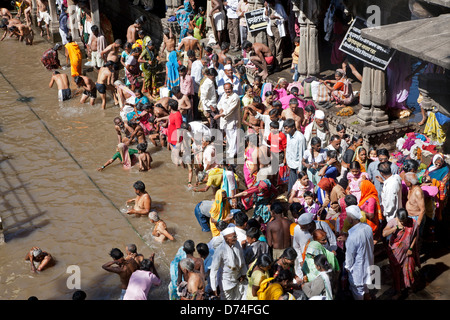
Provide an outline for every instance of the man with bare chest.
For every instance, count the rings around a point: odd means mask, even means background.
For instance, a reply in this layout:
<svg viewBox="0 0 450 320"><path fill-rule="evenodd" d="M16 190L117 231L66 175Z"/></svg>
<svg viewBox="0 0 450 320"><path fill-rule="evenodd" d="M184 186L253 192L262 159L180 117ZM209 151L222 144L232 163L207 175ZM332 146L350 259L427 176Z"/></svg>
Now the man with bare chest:
<svg viewBox="0 0 450 320"><path fill-rule="evenodd" d="M128 210L127 214L134 214L138 216L147 215L149 214L151 207L151 198L150 196L145 189L145 184L141 181L136 181L133 186L134 189L137 196L134 198L127 201L127 205L134 202L134 206L132 209Z"/></svg>
<svg viewBox="0 0 450 320"><path fill-rule="evenodd" d="M121 55L120 54L120 50L122 46L122 40L118 39L115 42L106 47L100 54L103 60L106 61L112 61L114 64L114 68L115 80L116 78L117 80L119 71L122 67L120 60Z"/></svg>
<svg viewBox="0 0 450 320"><path fill-rule="evenodd" d="M9 29L11 35L16 35L21 42L25 40L25 44L27 45L31 45L33 44L34 34L32 28L26 25L22 24L17 24L19 25L14 25L8 28L8 31Z"/></svg>
<svg viewBox="0 0 450 320"><path fill-rule="evenodd" d="M65 101L70 99L71 97L71 90L69 86L69 79L67 75L66 74L62 74L57 71L53 71L52 77L50 82L49 84L49 88L52 88L54 83L56 83L58 90L58 100L61 101Z"/></svg>
<svg viewBox="0 0 450 320"><path fill-rule="evenodd" d="M177 48L177 50L182 50L185 52L192 50L197 53L198 51L198 56L202 58L202 48L199 41L193 35L193 31L194 30L190 29L187 31L187 35L186 37L182 39ZM185 55L185 59L187 63L187 55Z"/></svg>
<svg viewBox="0 0 450 320"><path fill-rule="evenodd" d="M105 109L106 105L106 90L109 88L113 93L114 95L114 76L113 69L114 63L111 61L107 61L104 66L100 68L96 84L96 88L102 99L102 109Z"/></svg>
<svg viewBox="0 0 450 320"><path fill-rule="evenodd" d="M92 65L98 69L104 66L105 62L101 54L104 49L106 44L106 40L104 36L100 34L100 30L98 26L94 25L91 28L92 33L91 33L87 47L87 52L91 57L91 61Z"/></svg>
<svg viewBox="0 0 450 320"><path fill-rule="evenodd" d="M47 39L50 40L49 23L50 25L51 17L48 10L48 1L46 0L37 0L36 2L38 11L37 18L38 26L41 30L41 31L40 35L43 36L44 31L43 24L45 24L45 30L47 35Z"/></svg>
<svg viewBox="0 0 450 320"><path fill-rule="evenodd" d="M95 100L97 96L97 91L95 83L93 80L86 76L81 75L79 76L74 77L74 80L76 84L79 88L83 89L82 97L81 98L80 103L84 104L87 100L88 99L90 99L90 104L93 105L95 104Z"/></svg>
<svg viewBox="0 0 450 320"><path fill-rule="evenodd" d="M123 252L117 248L113 248L109 254L113 260L102 265L103 269L109 272L115 273L119 275L121 283L121 295L119 300L122 300L128 286L129 281L131 276L133 272L139 269L137 262L133 259L125 259Z"/></svg>
<svg viewBox="0 0 450 320"><path fill-rule="evenodd" d="M264 81L268 77L269 67L274 67L274 57L269 47L261 43L256 43L252 44L250 41L245 41L242 45L243 50L245 50L250 56L250 61L252 62L261 70L258 75L260 75Z"/></svg>
<svg viewBox="0 0 450 320"><path fill-rule="evenodd" d="M188 122L192 121L192 107L191 102L188 96L181 93L179 86L177 86L172 89L173 96L171 97L178 102L178 109L180 112L182 116L183 120L183 122Z"/></svg>
<svg viewBox="0 0 450 320"><path fill-rule="evenodd" d="M141 125L140 125L136 122L132 120L130 121L128 121L128 126L133 130L131 134L130 138L127 143L131 143L135 139L137 139L138 144L145 143L146 143L146 138L144 130Z"/></svg>
<svg viewBox="0 0 450 320"><path fill-rule="evenodd" d="M284 120L288 119L292 119L295 121L296 129L300 131L301 131L301 126L303 122L304 117L304 113L303 109L298 106L299 104L298 100L296 98L292 98L289 102L289 108L286 109L282 111L281 115L281 119Z"/></svg>
<svg viewBox="0 0 450 320"><path fill-rule="evenodd" d="M175 50L176 50L176 39L172 32L170 28L164 28L163 31L163 41L162 45L160 49L160 55L158 56L163 56L164 52L165 53L166 61L168 61L169 53Z"/></svg>
<svg viewBox="0 0 450 320"><path fill-rule="evenodd" d="M141 19L137 19L134 23L135 24L130 25L127 30L127 42L134 44L138 38L138 31L141 30L142 26L142 21Z"/></svg>
<svg viewBox="0 0 450 320"><path fill-rule="evenodd" d="M291 247L291 242L290 229L291 221L284 217L284 210L282 204L279 202L274 202L270 208L272 216L271 220L268 222L266 232L267 242L270 248L272 248L273 256L274 260L278 259L286 248Z"/></svg>

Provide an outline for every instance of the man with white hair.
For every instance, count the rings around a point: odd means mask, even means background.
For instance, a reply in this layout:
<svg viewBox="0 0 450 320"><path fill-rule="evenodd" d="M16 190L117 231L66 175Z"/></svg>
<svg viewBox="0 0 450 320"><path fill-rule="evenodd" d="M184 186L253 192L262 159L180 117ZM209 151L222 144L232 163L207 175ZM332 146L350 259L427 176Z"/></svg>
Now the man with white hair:
<svg viewBox="0 0 450 320"><path fill-rule="evenodd" d="M50 253L43 251L41 248L37 247L32 247L26 256L25 259L27 261L29 260L31 263L31 270L34 272L38 271L42 271L47 268L53 266L55 263L55 261ZM33 263L37 262L38 263L38 267L36 268L35 264Z"/></svg>
<svg viewBox="0 0 450 320"><path fill-rule="evenodd" d="M347 220L350 224L350 228L348 232L348 237L345 244L346 248L345 261L344 267L348 272L348 276L350 285L350 289L355 300L359 300L368 299L368 284L371 283L371 276L370 269L373 264L374 266L374 249L372 228L368 224L360 222L362 216L360 208L357 206L353 205L346 208L347 216Z"/></svg>
<svg viewBox="0 0 450 320"><path fill-rule="evenodd" d="M320 110L316 110L315 115L314 121L308 125L305 129L304 135L306 142L307 148L311 148L311 141L312 137L316 136L321 139L321 148L325 148L329 145L330 135L328 126L328 122L325 120L325 116L324 112Z"/></svg>
<svg viewBox="0 0 450 320"><path fill-rule="evenodd" d="M234 227L227 227L222 233L224 240L215 251L214 254L210 272L211 286L214 295L218 296L217 291L219 284L217 278L217 274L221 268L222 270L222 278L221 283L223 290L224 298L227 300L242 300L246 287L244 283L246 279L247 267L244 256L243 249L237 241L237 236Z"/></svg>
<svg viewBox="0 0 450 320"><path fill-rule="evenodd" d="M182 300L203 300L205 291L205 282L203 274L195 270L195 265L194 261L190 258L186 258L180 261L179 265L182 272L187 275L187 279L181 282L178 286L178 293Z"/></svg>
<svg viewBox="0 0 450 320"><path fill-rule="evenodd" d="M221 99L225 92L225 84L229 83L232 85L232 89L234 93L235 93L239 96L243 94L242 89L242 87L240 79L234 73L233 68L231 64L225 64L224 67L224 75L217 80L217 88L218 86L217 92L219 96L219 99Z"/></svg>
<svg viewBox="0 0 450 320"><path fill-rule="evenodd" d="M159 217L156 211L151 211L149 214L149 221L156 224L153 230L152 235L154 239L155 240L161 243L165 240L168 239L173 241L174 237L168 232L166 223L162 220Z"/></svg>
<svg viewBox="0 0 450 320"><path fill-rule="evenodd" d="M405 209L407 210L409 217L410 217L417 221L421 232L424 225L425 215L425 202L424 193L422 189L418 183L418 179L415 173L411 172L407 172L404 177L404 181L409 190L408 193L408 197L407 201L405 205Z"/></svg>

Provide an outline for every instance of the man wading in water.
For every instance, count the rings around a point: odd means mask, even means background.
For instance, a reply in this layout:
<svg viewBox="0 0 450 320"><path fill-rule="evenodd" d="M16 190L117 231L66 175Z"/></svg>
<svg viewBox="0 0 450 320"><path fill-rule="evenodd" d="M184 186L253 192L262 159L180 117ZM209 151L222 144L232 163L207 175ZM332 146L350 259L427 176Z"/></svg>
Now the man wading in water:
<svg viewBox="0 0 450 320"><path fill-rule="evenodd" d="M146 192L145 188L145 184L141 181L136 181L133 186L135 190L137 197L129 200L128 199L127 204L129 204L133 202L135 203L133 209L128 210L127 214L135 214L139 216L142 215L146 215L150 212L151 204L151 199L150 195Z"/></svg>

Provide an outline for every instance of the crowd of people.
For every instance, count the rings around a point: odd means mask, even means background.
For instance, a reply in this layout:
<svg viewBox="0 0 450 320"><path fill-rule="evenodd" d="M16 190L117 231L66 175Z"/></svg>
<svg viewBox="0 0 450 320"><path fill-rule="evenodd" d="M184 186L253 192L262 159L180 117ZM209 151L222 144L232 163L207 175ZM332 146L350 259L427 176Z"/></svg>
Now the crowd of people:
<svg viewBox="0 0 450 320"><path fill-rule="evenodd" d="M143 28L145 16L138 18L127 30L125 44L119 39L109 42L99 26L91 25L89 30L80 30L88 57L97 76L96 80L82 73L82 51L71 34L64 34L64 41L43 53L42 64L52 72L51 87L56 83L61 101L74 98L73 89L81 93L80 103L95 104L99 93L103 110L111 100L120 110L112 121L117 134L116 153L97 170L102 171L118 159L126 171L136 165L142 173L153 169L149 143L167 148L175 165L186 168L188 190L212 195L196 205L194 214L202 231L211 233L210 243L195 243L187 239L180 248L170 266L169 298L187 300L287 300L318 299L329 300L349 297L357 300L370 299L371 272L376 263L376 246L387 255L392 269L393 287L398 297L413 288L420 265L419 255L431 228L439 229L447 200L449 170L448 157L434 149L429 160L411 156L395 157L385 148L365 147L363 137L347 134L344 124L331 128L325 112L304 92L307 84L298 82L298 74L294 71L293 82L281 77L274 85L268 79L269 74L281 67L284 54L280 38L285 36L280 24L283 6L277 1L265 1L265 9L270 21L268 25L269 45L248 42L244 17L247 1L212 1L212 12L196 7L194 1L185 0L175 16L182 30L178 38L170 28L163 29L163 42L158 50L150 36ZM120 275L123 299L146 299L151 287L161 282L152 257L145 259L137 254L135 245L128 245L126 257L118 247L109 252L113 260L103 265L103 269ZM175 240L152 206L144 183L138 180L134 186L137 197L128 201L135 206L126 213L147 216L154 225L153 238L160 242ZM341 107L354 101L346 76L347 67L357 76L357 71L346 62L336 71L334 79L321 81L329 100ZM34 247L26 257L32 263L42 261L38 271L50 265L51 255ZM205 25L207 16L214 21L215 44L204 46L201 41L207 37ZM65 47L66 64L70 63L70 76L57 70L62 68L57 52ZM298 62L298 38L293 36L293 72ZM242 52L244 59L235 61L229 51ZM257 73L250 82L248 70L257 68ZM2 19L3 25L15 23L11 17ZM61 4L60 16L65 17L66 8ZM81 7L82 15L91 14ZM224 10L228 18L226 30ZM163 81L157 81L162 72Z"/></svg>

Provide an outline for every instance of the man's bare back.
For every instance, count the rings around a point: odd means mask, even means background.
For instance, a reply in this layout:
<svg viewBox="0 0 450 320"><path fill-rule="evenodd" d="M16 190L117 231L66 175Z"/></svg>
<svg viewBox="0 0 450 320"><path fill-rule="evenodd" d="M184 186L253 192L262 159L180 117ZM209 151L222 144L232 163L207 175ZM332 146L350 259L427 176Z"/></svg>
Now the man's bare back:
<svg viewBox="0 0 450 320"><path fill-rule="evenodd" d="M292 110L291 107L290 107L282 111L281 118L283 119L281 120L292 119L295 121L295 122L297 130L301 130L301 126L303 122L304 117L304 113L302 108L296 107L295 111Z"/></svg>
<svg viewBox="0 0 450 320"><path fill-rule="evenodd" d="M291 221L285 218L281 217L269 222L267 226L267 233L270 233L269 237L271 238L272 246L275 249L283 249L287 248L291 246L291 238L289 230L290 230Z"/></svg>
<svg viewBox="0 0 450 320"><path fill-rule="evenodd" d="M101 67L99 71L97 81L97 83L107 85L112 85L110 82L110 81L112 74L108 67Z"/></svg>
<svg viewBox="0 0 450 320"><path fill-rule="evenodd" d="M68 89L69 87L69 80L67 75L65 74L55 74L52 76L52 80L56 83L58 89L61 90Z"/></svg>
<svg viewBox="0 0 450 320"><path fill-rule="evenodd" d="M135 43L137 38L137 34L140 29L140 28L135 25L137 24L133 24L129 26L127 30L127 42L133 43L133 44Z"/></svg>
<svg viewBox="0 0 450 320"><path fill-rule="evenodd" d="M196 51L200 51L200 45L198 39L195 38L191 36L188 36L184 38L183 39L179 45L178 48L180 51L182 47L183 49L186 52L190 50Z"/></svg>

